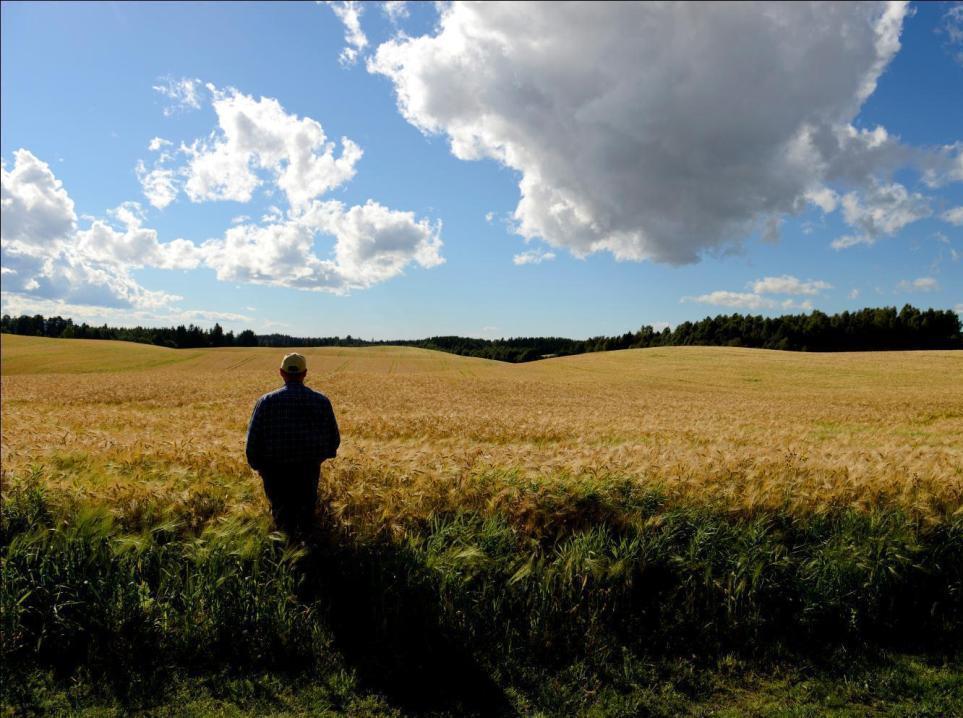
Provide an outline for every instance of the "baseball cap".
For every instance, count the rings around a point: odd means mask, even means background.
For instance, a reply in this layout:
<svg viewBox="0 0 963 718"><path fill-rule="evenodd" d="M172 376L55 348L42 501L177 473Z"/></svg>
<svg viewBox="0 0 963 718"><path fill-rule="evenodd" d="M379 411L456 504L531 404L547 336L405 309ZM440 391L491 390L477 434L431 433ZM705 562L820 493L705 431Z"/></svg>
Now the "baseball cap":
<svg viewBox="0 0 963 718"><path fill-rule="evenodd" d="M306 360L303 355L296 353L292 353L284 356L280 369L289 374L299 374L306 371Z"/></svg>

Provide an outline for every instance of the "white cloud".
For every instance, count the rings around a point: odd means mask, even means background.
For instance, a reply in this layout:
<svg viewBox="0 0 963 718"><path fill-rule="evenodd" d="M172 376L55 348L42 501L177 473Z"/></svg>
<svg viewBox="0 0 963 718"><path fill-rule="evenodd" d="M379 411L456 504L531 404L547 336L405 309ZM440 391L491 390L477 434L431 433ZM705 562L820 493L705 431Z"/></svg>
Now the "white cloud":
<svg viewBox="0 0 963 718"><path fill-rule="evenodd" d="M942 219L948 223L958 226L963 226L963 206L959 206L950 209L944 212L941 216ZM963 8L963 6L959 7Z"/></svg>
<svg viewBox="0 0 963 718"><path fill-rule="evenodd" d="M143 161L138 161L136 168L136 174L142 188L144 195L153 206L159 209L163 209L173 202L176 198L178 190L174 171L163 167L157 167L148 171Z"/></svg>
<svg viewBox="0 0 963 718"><path fill-rule="evenodd" d="M866 235L843 235L832 241L831 246L833 249L840 250L863 244L871 246L876 241Z"/></svg>
<svg viewBox="0 0 963 718"><path fill-rule="evenodd" d="M316 120L287 113L276 99L246 95L234 89L222 90L207 84L219 124L209 136L180 147L179 153L188 157L183 167L170 166L171 156L163 152L151 173L144 172L145 193L156 207L169 199L162 193L181 184L191 202L222 200L250 201L257 188L282 190L287 201L288 211L272 204L256 225L247 214L234 217L222 238L208 240L199 248L180 239L163 246L166 253L150 255L155 266L178 267L202 261L224 281L257 283L340 293L361 289L399 275L412 263L428 268L441 264L441 224L415 218L413 213L389 209L374 201L348 208L336 201L321 201L317 198L351 179L363 152L352 140L342 137L340 157ZM112 234L98 225L98 240L105 254L120 252L135 241L145 242L140 226ZM334 237L333 256L327 257L314 246L324 236ZM154 193L147 190L149 178L157 179ZM151 142L160 150L165 145Z"/></svg>
<svg viewBox="0 0 963 718"><path fill-rule="evenodd" d="M2 185L0 223L0 234L4 243L18 242L34 246L43 246L62 240L71 234L77 224L74 204L61 183L54 175L47 164L25 149L17 149L14 154L14 167L8 171L6 163L2 162Z"/></svg>
<svg viewBox="0 0 963 718"><path fill-rule="evenodd" d="M142 229L138 205L123 205L115 211L114 217L128 228L120 233L98 219L89 230L78 231L73 201L47 164L23 148L14 152L14 168L8 171L4 163L2 175L2 265L6 268L4 290L41 299L58 300L70 303L111 307L157 308L177 301L179 297L165 292L148 290L140 286L127 271L128 262L137 267L152 261L183 265L188 243L183 240L160 245L153 230Z"/></svg>
<svg viewBox="0 0 963 718"><path fill-rule="evenodd" d="M799 212L808 200L831 212L838 200L829 183L863 186L872 178L906 164L933 163L934 177L942 176L949 149L930 155L907 148L883 129L857 130L850 124L898 48L906 5L870 3L694 4L459 3L442 6L438 29L422 37L398 37L380 45L367 67L393 81L401 114L423 132L447 135L453 155L464 160L494 159L520 172L520 198L514 215L520 236L540 239L580 256L607 250L618 259L695 262L703 252L737 243L761 224L775 230L780 216Z"/></svg>
<svg viewBox="0 0 963 718"><path fill-rule="evenodd" d="M745 310L801 310L808 311L813 308L813 303L808 300L798 302L792 299L778 301L756 293L719 290L702 295L682 297L681 302L692 302Z"/></svg>
<svg viewBox="0 0 963 718"><path fill-rule="evenodd" d="M340 54L339 60L343 66L349 66L355 64L359 55L368 45L368 40L361 27L360 19L364 9L362 2L347 0L343 2L329 2L328 4L345 27L345 41L347 45ZM390 12L385 7L385 13Z"/></svg>
<svg viewBox="0 0 963 718"><path fill-rule="evenodd" d="M950 7L944 15L940 24L939 31L947 36L946 45L954 60L963 67L963 4L957 4Z"/></svg>
<svg viewBox="0 0 963 718"><path fill-rule="evenodd" d="M223 92L208 85L214 98L213 105L218 118L218 129L208 138L180 148L190 158L185 173L187 178L184 189L191 201L231 200L248 203L254 191L263 181L256 170L265 170L286 196L292 207L304 206L315 197L350 180L355 175L355 166L363 154L359 146L346 137L341 139L341 156L335 157L335 143L328 141L321 125L316 120L287 113L276 99L263 97L258 100L232 89Z"/></svg>
<svg viewBox="0 0 963 718"><path fill-rule="evenodd" d="M76 322L86 322L96 324L128 325L137 324L144 326L168 326L184 323L194 323L200 325L212 325L216 322L234 324L252 322L251 318L242 314L199 309L136 309L109 307L86 304L75 304L57 299L46 299L19 293L3 291L0 295L3 313L16 316L21 314L70 317Z"/></svg>
<svg viewBox="0 0 963 718"><path fill-rule="evenodd" d="M841 199L844 220L859 233L842 237L833 241L831 246L837 250L860 244L872 245L882 236L893 235L909 224L929 216L932 214L927 198L918 193L911 193L900 183L880 184L874 182L870 188L864 192L850 192Z"/></svg>
<svg viewBox="0 0 963 718"><path fill-rule="evenodd" d="M95 220L89 229L77 231L77 247L83 255L103 262L132 268L148 266L167 269L194 269L201 263L201 255L196 245L187 240L177 239L163 244L159 242L156 230L142 227L143 211L137 202L127 202L108 213L125 228L121 232L102 220Z"/></svg>
<svg viewBox="0 0 963 718"><path fill-rule="evenodd" d="M59 300L72 303L109 307L156 308L178 301L180 297L161 291L150 291L141 286L122 268L87 257L69 245L60 245L37 252L24 251L22 246L5 247L2 252L3 265L14 271L4 281L4 291L30 295L35 298Z"/></svg>
<svg viewBox="0 0 963 718"><path fill-rule="evenodd" d="M821 186L812 189L805 193L805 198L808 202L817 206L825 213L831 213L837 208L839 199L838 194L828 187Z"/></svg>
<svg viewBox="0 0 963 718"><path fill-rule="evenodd" d="M165 148L173 145L174 144L170 141L160 137L155 137L151 139L148 145L148 150L154 152L159 151Z"/></svg>
<svg viewBox="0 0 963 718"><path fill-rule="evenodd" d="M381 3L381 7L382 11L392 24L396 24L401 20L409 17L409 11L406 0L387 0Z"/></svg>
<svg viewBox="0 0 963 718"><path fill-rule="evenodd" d="M762 310L771 310L780 308L786 310L811 310L814 304L809 300L798 301L791 298L777 300L765 295L777 294L814 296L825 290L833 288L830 284L821 280L801 280L791 275L783 275L775 277L767 277L747 283L748 292L739 292L720 290L696 296L682 297L681 302L694 302L741 309Z"/></svg>
<svg viewBox="0 0 963 718"><path fill-rule="evenodd" d="M777 277L767 277L750 283L750 287L755 294L790 294L815 295L824 290L832 288L830 284L821 280L813 280L803 281L791 275L784 275Z"/></svg>
<svg viewBox="0 0 963 718"><path fill-rule="evenodd" d="M682 302L694 302L726 307L757 310L762 309L774 309L778 303L769 298L753 293L718 290L703 295L682 297Z"/></svg>
<svg viewBox="0 0 963 718"><path fill-rule="evenodd" d="M485 218L486 222L490 224L493 221L494 217L494 212L490 211L485 214Z"/></svg>
<svg viewBox="0 0 963 718"><path fill-rule="evenodd" d="M857 288L853 288L849 293L848 295L849 299L857 299L860 295L860 290Z"/></svg>
<svg viewBox="0 0 963 718"><path fill-rule="evenodd" d="M412 263L428 268L441 264L441 224L415 219L414 213L391 210L370 200L366 204L347 209L338 201L315 202L305 211L282 222L263 225L238 225L227 230L223 239L206 241L202 248L208 265L214 268L222 281L238 281L341 293L366 288L399 275ZM333 259L322 259L315 251L315 240L322 234L335 237Z"/></svg>
<svg viewBox="0 0 963 718"><path fill-rule="evenodd" d="M199 109L201 105L201 98L203 91L203 86L200 80L191 78L182 78L178 80L168 77L162 79L161 84L152 86L154 90L172 102L164 108L164 116L170 116L179 111L190 109Z"/></svg>
<svg viewBox="0 0 963 718"><path fill-rule="evenodd" d="M545 261L550 261L555 259L556 255L552 252L536 249L517 254L513 258L513 263L516 265L539 264Z"/></svg>
<svg viewBox="0 0 963 718"><path fill-rule="evenodd" d="M899 282L898 287L899 291L912 292L928 292L937 291L939 287L938 281L932 277L922 277L912 280L903 280Z"/></svg>

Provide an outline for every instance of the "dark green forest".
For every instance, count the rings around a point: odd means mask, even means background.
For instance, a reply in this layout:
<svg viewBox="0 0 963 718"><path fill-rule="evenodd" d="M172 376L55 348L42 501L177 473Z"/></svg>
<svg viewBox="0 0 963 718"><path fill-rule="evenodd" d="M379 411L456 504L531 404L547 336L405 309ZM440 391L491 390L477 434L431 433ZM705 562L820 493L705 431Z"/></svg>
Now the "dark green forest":
<svg viewBox="0 0 963 718"><path fill-rule="evenodd" d="M896 307L869 308L829 315L819 311L774 317L736 314L715 316L658 331L647 325L619 336L599 336L581 340L558 337L517 337L493 340L455 336L437 336L416 340L364 340L353 336L297 337L277 333L259 335L248 329L236 334L216 324L209 330L193 325L162 328L93 326L60 317L2 315L0 330L7 333L58 338L109 339L151 344L174 348L243 347L303 347L326 346L352 347L386 345L411 346L509 362L526 362L548 357L624 349L687 345L743 347L798 351L856 351L963 348L960 317L951 310L918 309L908 304L898 311Z"/></svg>

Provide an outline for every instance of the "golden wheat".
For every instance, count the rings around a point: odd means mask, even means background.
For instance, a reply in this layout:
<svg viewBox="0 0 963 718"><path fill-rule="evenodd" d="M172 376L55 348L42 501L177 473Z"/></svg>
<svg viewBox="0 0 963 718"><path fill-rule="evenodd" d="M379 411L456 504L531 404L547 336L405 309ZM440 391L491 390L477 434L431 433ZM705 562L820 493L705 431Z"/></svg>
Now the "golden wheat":
<svg viewBox="0 0 963 718"><path fill-rule="evenodd" d="M409 348L307 349L309 384L332 398L344 438L339 457L325 465L324 486L332 509L346 524L402 531L406 520L462 507L523 517L554 492L594 492L616 483L659 487L672 498L720 503L738 512L779 507L802 513L842 506L896 505L931 523L963 510L963 353L946 351L845 354L804 354L740 349L679 347L594 354L512 365ZM40 470L46 482L77 495L101 499L119 507L151 497L162 503L214 496L236 512L263 512L260 484L244 460L245 429L255 398L279 384L276 369L284 350L259 348L182 351L105 341L55 340L4 335L2 341L2 458L5 481Z"/></svg>

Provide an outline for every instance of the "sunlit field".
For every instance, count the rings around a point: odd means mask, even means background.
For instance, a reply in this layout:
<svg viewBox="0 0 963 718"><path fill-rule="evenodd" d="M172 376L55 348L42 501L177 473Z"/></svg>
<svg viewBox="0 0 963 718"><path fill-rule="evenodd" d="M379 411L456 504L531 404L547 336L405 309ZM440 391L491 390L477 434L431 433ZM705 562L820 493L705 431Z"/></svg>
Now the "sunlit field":
<svg viewBox="0 0 963 718"><path fill-rule="evenodd" d="M385 658L351 657L362 639L338 637L361 595L380 604L359 610L379 626L364 641L402 640L393 621L428 625L479 665L505 700L504 712L563 714L595 708L605 715L733 707L735 711L818 710L827 696L785 693L784 677L760 677L745 694L654 670L644 656L679 656L697 643L717 676L721 666L744 678L746 653L771 652L776 666L789 654L875 645L944 656L934 665L885 669L910 672L924 697L896 689L880 706L894 715L922 700L939 715L959 709L958 637L963 607L963 354L952 351L814 354L703 347L679 347L591 354L512 365L409 348L307 349L308 384L331 398L341 427L342 448L323 468L320 528L330 549L291 548L271 529L260 480L243 459L246 424L257 396L277 386L281 349L180 350L103 341L2 336L2 451L4 514L4 660L115 676L120 668L93 660L96 645L154 651L163 665L136 667L137 677L178 667L240 664L271 671L294 655L321 676L337 669L343 683L299 710L398 711ZM117 616L77 587L96 577L134 589L111 589ZM459 693L444 711L499 712ZM859 713L869 698L845 689L841 702ZM243 639L222 632L249 624ZM851 684L848 673L824 691ZM128 700L119 688L102 700ZM203 575L219 588L204 594ZM774 683L780 698L764 702ZM133 685L125 666L119 684Z"/></svg>
<svg viewBox="0 0 963 718"><path fill-rule="evenodd" d="M821 355L738 349L685 347L592 354L514 366L415 349L386 347L365 349L308 349L309 384L332 399L344 438L339 457L325 466L324 480L337 515L366 527L402 527L405 519L468 506L524 520L534 491L604 485L606 478L660 489L685 500L720 502L731 511L786 507L795 512L896 505L928 522L940 522L963 506L963 355L957 352L905 352ZM243 452L246 424L256 397L280 384L276 370L282 351L262 348L182 351L131 344L5 336L3 340L3 469L7 478L41 470L47 484L98 497L136 496L147 491L165 499L212 489L226 494L226 511L263 511L259 479L246 465Z"/></svg>

